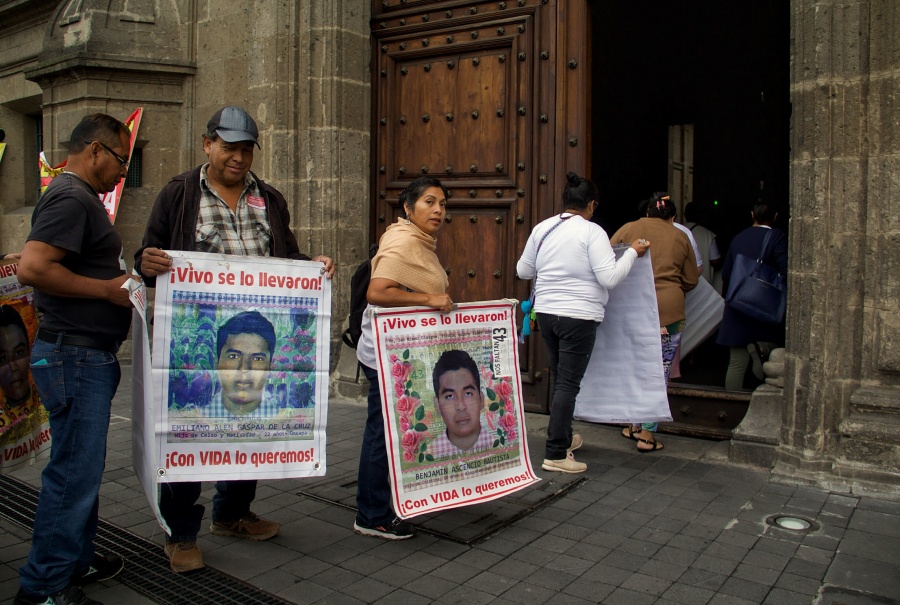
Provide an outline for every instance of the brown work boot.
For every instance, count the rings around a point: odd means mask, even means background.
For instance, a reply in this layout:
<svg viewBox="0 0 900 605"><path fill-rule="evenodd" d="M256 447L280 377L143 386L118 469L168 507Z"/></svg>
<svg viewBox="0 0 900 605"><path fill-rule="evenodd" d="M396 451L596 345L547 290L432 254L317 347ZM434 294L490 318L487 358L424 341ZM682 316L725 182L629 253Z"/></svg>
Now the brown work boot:
<svg viewBox="0 0 900 605"><path fill-rule="evenodd" d="M194 541L186 541L184 542L167 542L164 548L165 553L169 558L171 569L176 573L182 573L202 568L204 565L201 551Z"/></svg>
<svg viewBox="0 0 900 605"><path fill-rule="evenodd" d="M229 523L217 521L213 521L210 528L211 533L215 535L241 538L260 541L274 537L279 532L280 524L260 518L252 512L249 512L237 521Z"/></svg>

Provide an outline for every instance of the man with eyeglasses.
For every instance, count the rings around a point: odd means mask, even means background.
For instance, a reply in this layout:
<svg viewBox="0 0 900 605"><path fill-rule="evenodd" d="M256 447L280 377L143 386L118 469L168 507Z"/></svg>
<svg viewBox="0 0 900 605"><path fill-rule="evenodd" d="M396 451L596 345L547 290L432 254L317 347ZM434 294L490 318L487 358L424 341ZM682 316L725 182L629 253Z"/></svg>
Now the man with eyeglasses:
<svg viewBox="0 0 900 605"><path fill-rule="evenodd" d="M93 542L98 522L99 492L104 468L112 399L122 376L116 354L131 324L131 307L121 238L110 221L99 195L112 191L125 175L131 135L125 124L108 115L98 113L84 117L71 134L66 170L51 181L33 212L31 229L18 264L18 280L35 288L35 303L43 313L31 352L32 379L49 415L52 443L50 459L42 474L42 487L35 516L32 544L26 564L19 569L20 588L13 605L93 605L99 602L86 596L80 586L116 575L125 564L120 556L105 557L95 554Z"/></svg>
<svg viewBox="0 0 900 605"><path fill-rule="evenodd" d="M240 107L228 106L218 111L209 119L202 146L209 162L173 178L160 192L153 207L141 247L135 254L135 265L149 287L154 287L156 277L170 270L172 261L164 249L319 261L323 263L322 272L330 279L334 272L333 260L325 256L310 257L299 252L297 241L290 228L288 205L282 194L250 171L259 135L256 121ZM164 549L176 574L204 567L201 550L195 545L205 508L197 503L201 490L201 482L161 483L160 492L160 511L171 531ZM257 480L217 481L213 504L211 532L216 535L256 540L266 540L276 535L280 527L278 523L260 518L249 510L256 493Z"/></svg>

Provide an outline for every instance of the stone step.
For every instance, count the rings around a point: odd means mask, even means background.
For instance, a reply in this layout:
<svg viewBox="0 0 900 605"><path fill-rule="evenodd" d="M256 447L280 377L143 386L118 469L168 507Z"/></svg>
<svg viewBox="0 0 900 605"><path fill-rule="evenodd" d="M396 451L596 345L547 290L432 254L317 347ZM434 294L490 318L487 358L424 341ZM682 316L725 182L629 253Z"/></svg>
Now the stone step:
<svg viewBox="0 0 900 605"><path fill-rule="evenodd" d="M857 390L850 398L850 408L851 414L870 415L894 417L900 422L900 395L897 388L881 387L865 387Z"/></svg>

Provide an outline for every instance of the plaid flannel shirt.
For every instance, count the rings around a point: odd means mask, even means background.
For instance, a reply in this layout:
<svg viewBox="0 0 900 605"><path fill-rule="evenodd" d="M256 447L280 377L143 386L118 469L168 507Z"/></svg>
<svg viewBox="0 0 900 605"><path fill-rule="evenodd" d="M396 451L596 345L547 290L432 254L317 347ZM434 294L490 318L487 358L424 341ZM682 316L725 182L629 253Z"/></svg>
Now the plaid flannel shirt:
<svg viewBox="0 0 900 605"><path fill-rule="evenodd" d="M269 256L272 234L265 203L255 179L248 172L244 179L244 187L234 213L210 185L207 175L208 162L201 167L200 176L200 187L199 214L195 232L196 250L202 252L252 256Z"/></svg>

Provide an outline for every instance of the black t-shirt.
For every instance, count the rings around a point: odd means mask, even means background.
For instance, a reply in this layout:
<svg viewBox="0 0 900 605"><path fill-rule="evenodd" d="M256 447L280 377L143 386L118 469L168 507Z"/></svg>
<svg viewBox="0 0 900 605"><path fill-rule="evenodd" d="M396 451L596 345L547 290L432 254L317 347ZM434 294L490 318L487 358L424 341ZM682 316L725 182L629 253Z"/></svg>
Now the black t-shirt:
<svg viewBox="0 0 900 605"><path fill-rule="evenodd" d="M75 274L98 279L112 279L125 273L122 242L96 192L86 183L73 174L63 173L53 179L36 206L32 218L32 229L27 239L42 242L68 251L60 263ZM35 290L35 304L43 313L40 326L53 331L64 331L68 333L112 338L120 342L125 340L131 321L132 314L130 309L99 299L61 297Z"/></svg>

